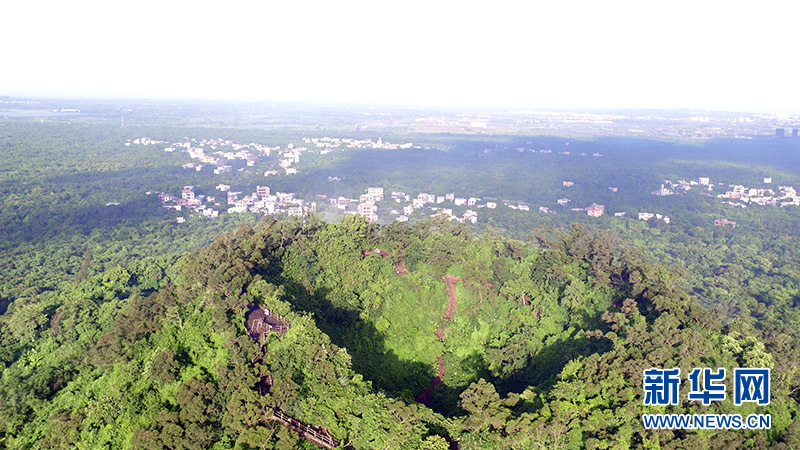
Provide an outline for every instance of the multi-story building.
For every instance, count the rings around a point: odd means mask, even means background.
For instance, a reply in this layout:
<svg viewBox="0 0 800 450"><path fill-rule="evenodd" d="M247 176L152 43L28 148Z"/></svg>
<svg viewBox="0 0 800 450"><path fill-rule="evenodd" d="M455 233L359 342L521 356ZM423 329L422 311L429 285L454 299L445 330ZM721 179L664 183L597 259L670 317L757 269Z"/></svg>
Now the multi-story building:
<svg viewBox="0 0 800 450"><path fill-rule="evenodd" d="M195 196L194 190L193 186L184 186L182 190L181 197L183 199L188 201L189 200L194 200Z"/></svg>
<svg viewBox="0 0 800 450"><path fill-rule="evenodd" d="M372 202L366 202L358 204L358 214L365 218L368 222L372 223L377 221L377 217L376 213L377 209L376 205Z"/></svg>
<svg viewBox="0 0 800 450"><path fill-rule="evenodd" d="M367 194L371 196L374 200L375 201L382 201L384 197L384 191L383 187L369 187L367 190Z"/></svg>
<svg viewBox="0 0 800 450"><path fill-rule="evenodd" d="M262 198L270 196L270 188L267 186L257 186L256 189L256 193L258 197Z"/></svg>

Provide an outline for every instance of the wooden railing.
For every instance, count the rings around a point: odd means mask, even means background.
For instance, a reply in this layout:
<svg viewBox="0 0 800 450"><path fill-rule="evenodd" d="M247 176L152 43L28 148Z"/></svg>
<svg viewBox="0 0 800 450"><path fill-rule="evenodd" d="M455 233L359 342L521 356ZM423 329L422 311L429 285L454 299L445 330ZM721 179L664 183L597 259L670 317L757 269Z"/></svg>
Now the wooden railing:
<svg viewBox="0 0 800 450"><path fill-rule="evenodd" d="M265 324L268 328L268 332L275 332L281 335L285 335L289 328L289 326L284 324L273 324L265 323Z"/></svg>
<svg viewBox="0 0 800 450"><path fill-rule="evenodd" d="M326 430L313 426L291 416L287 414L278 408L274 408L273 415L270 420L277 422L297 432L303 437L321 448L334 449L339 446L339 442L334 439Z"/></svg>

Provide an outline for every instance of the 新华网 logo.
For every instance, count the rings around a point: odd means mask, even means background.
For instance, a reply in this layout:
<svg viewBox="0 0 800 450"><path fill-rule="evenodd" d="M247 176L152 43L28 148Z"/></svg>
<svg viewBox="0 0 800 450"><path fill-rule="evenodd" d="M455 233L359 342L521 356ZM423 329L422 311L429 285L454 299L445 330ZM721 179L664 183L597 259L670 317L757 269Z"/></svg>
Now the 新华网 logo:
<svg viewBox="0 0 800 450"><path fill-rule="evenodd" d="M770 400L770 368L736 368L733 372L733 399L734 405L739 406L744 403L751 402L761 405L768 405ZM663 406L679 404L681 378L680 377L680 368L664 369L652 368L644 370L644 405L654 405ZM713 401L724 401L727 397L725 380L727 373L726 369L718 368L715 372L710 368L696 368L689 373L690 391L687 396L688 401L698 401L707 406Z"/></svg>

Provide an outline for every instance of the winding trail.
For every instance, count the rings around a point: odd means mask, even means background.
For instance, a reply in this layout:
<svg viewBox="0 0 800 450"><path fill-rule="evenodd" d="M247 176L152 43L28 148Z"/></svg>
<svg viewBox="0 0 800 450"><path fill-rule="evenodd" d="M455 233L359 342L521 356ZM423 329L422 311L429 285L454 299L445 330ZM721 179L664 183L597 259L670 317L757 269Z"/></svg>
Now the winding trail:
<svg viewBox="0 0 800 450"><path fill-rule="evenodd" d="M447 296L447 308L445 313L440 322L435 334L440 341L444 342L444 330L445 320L453 320L455 314L457 310L457 300L455 292L455 287L457 283L464 282L464 279L450 275L446 275L443 279L445 283ZM441 383L446 372L446 368L443 361L443 353L439 357L437 363L437 375L431 381L428 388L424 390L416 397L416 401L427 405L435 387Z"/></svg>

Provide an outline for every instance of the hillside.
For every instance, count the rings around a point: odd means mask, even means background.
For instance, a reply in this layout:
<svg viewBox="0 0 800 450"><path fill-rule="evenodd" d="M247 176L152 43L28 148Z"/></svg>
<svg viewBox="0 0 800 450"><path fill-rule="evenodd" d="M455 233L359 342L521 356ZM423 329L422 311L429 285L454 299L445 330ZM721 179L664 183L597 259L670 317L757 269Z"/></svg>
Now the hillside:
<svg viewBox="0 0 800 450"><path fill-rule="evenodd" d="M645 260L638 250L612 234L577 226L561 231L539 230L531 241L516 241L488 233L476 237L467 227L434 220L380 227L350 216L337 225L312 220L305 224L263 219L254 229L246 225L187 255L148 258L30 298L17 298L0 319L0 359L5 367L0 388L0 445L10 448L316 448L287 425L289 417L344 446L366 448L466 448L644 448L778 446L799 442L796 369L790 355L771 352L781 338L766 335L741 320L730 320L701 306L678 287L682 280L674 270ZM672 413L772 413L772 429L756 431L647 431L639 417L655 409L642 405L642 370L652 367L680 367L687 374L695 367L773 367L772 404L733 406L730 399L707 406L691 402L665 408Z"/></svg>

